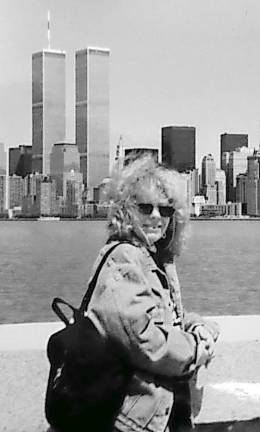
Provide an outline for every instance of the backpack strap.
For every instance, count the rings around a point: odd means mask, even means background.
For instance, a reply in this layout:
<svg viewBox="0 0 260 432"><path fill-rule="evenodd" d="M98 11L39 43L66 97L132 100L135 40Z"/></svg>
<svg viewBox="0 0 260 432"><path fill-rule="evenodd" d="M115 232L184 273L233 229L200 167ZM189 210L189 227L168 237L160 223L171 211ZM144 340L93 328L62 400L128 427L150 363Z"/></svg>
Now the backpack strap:
<svg viewBox="0 0 260 432"><path fill-rule="evenodd" d="M109 255L119 244L126 243L131 243L128 241L123 241L115 243L111 248L109 248L103 256L99 264L95 273L88 286L87 292L85 294L79 308L76 308L66 301L58 297L54 298L51 306L56 315L64 322L67 327L70 323L70 319L64 314L60 305L64 305L68 307L72 311L74 320L77 321L81 317L83 313L87 308L95 288L98 277L101 270L106 260Z"/></svg>
<svg viewBox="0 0 260 432"><path fill-rule="evenodd" d="M95 273L88 286L87 292L85 294L81 303L81 305L79 309L83 313L87 308L90 301L96 285L99 274L105 262L108 257L116 247L123 243L131 243L128 241L122 241L115 244L109 249L106 252L102 258Z"/></svg>

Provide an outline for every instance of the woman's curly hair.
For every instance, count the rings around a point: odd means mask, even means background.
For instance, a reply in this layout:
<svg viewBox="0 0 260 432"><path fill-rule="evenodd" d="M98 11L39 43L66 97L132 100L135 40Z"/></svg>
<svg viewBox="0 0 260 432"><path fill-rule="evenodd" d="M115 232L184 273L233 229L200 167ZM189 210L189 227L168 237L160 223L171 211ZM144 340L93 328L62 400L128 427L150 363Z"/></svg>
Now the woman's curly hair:
<svg viewBox="0 0 260 432"><path fill-rule="evenodd" d="M173 242L173 254L179 255L185 236L185 228L189 219L186 198L184 177L176 171L169 169L162 165L157 163L151 155L145 154L146 155L135 157L131 156L125 160L125 164L121 169L118 164L113 169L111 176L104 189L104 198L106 202L110 204L110 208L108 218L108 230L111 237L124 238L130 238L133 233L133 219L137 209L136 200L136 192L141 185L145 182L153 182L158 192L158 200L162 197L167 198L170 206L171 204L175 209L174 218L178 227L175 231Z"/></svg>

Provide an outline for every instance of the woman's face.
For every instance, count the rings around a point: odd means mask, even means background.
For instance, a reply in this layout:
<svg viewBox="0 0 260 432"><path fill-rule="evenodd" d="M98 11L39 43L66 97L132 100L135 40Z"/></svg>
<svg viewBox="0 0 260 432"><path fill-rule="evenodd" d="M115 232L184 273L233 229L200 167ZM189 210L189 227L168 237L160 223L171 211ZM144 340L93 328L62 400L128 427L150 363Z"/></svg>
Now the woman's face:
<svg viewBox="0 0 260 432"><path fill-rule="evenodd" d="M168 199L160 193L154 184L151 181L149 184L145 184L138 188L138 190L136 193L136 198L137 212L138 224L145 234L148 240L151 245L159 240L165 233L169 223L171 214L168 215L169 212L174 212L173 207L169 206Z"/></svg>

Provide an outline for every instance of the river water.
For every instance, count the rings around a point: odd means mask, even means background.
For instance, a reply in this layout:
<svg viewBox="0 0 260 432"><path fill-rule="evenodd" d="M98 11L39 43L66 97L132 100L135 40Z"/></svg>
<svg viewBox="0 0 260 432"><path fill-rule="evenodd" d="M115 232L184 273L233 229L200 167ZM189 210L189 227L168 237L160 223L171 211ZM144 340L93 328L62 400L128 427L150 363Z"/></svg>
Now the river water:
<svg viewBox="0 0 260 432"><path fill-rule="evenodd" d="M57 319L50 307L53 296L60 296L78 306L86 287L89 273L96 255L106 238L106 223L102 221L22 221L8 222L0 221L0 323L55 321ZM195 311L205 315L217 315L260 314L260 221L254 220L248 221L192 221L190 234L182 255L178 260L178 272L182 287L183 302L186 309Z"/></svg>

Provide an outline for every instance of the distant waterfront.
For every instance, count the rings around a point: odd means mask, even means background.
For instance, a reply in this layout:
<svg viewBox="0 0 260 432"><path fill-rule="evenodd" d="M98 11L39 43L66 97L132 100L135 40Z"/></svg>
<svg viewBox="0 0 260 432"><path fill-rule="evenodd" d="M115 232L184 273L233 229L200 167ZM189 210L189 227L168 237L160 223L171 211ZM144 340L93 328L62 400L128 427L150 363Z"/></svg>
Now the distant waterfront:
<svg viewBox="0 0 260 432"><path fill-rule="evenodd" d="M105 222L107 218L103 217L93 217L77 218L49 217L40 217L42 218L34 217L27 217L25 218L21 217L9 218L11 219L5 218L0 218L0 222L11 222L32 221L62 221L60 222L67 221L76 222L97 221L101 221ZM189 220L196 221L260 221L260 216L251 217L249 216L227 216L229 217L224 216L208 217L203 216L195 217L191 216Z"/></svg>
<svg viewBox="0 0 260 432"><path fill-rule="evenodd" d="M52 222L43 221L35 223L31 221L18 221L14 224L3 221L0 225L0 322L52 321L57 319L50 307L53 296L61 296L78 305L85 290L90 270L98 250L106 239L106 221L89 221L79 223L74 221ZM186 309L210 315L221 314L259 314L260 294L259 282L260 278L260 222L251 220L237 220L233 223L218 220L214 222L197 220L191 223L191 234L184 251L178 262L178 269L183 291L183 299Z"/></svg>

